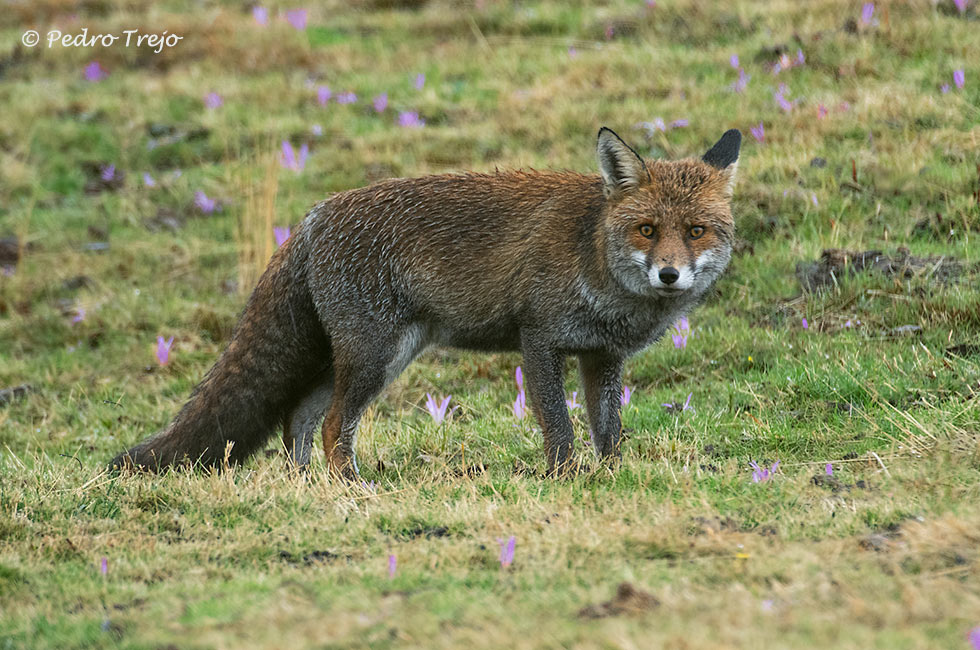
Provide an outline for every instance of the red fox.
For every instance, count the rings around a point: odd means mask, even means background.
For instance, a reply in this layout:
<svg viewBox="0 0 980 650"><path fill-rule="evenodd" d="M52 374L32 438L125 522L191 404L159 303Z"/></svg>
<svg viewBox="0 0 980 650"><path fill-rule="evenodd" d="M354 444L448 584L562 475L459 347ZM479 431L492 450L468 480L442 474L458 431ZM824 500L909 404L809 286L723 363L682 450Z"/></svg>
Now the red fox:
<svg viewBox="0 0 980 650"><path fill-rule="evenodd" d="M741 140L740 131L730 130L699 160L645 161L609 128L599 130L597 144L599 174L526 171L450 174L391 180L337 194L317 204L271 260L248 301L230 343L167 429L114 458L112 466L158 470L187 460L214 467L224 460L241 461L262 446L281 423L287 453L298 467L308 464L315 430L320 424L328 467L349 479L356 477L355 438L361 413L424 349L435 345L487 351L520 350L532 409L543 432L549 474L560 474L572 468L573 430L563 391L564 359L577 356L597 454L604 459L619 457L621 376L625 360L652 343L699 301L729 263L735 231L730 205Z"/></svg>

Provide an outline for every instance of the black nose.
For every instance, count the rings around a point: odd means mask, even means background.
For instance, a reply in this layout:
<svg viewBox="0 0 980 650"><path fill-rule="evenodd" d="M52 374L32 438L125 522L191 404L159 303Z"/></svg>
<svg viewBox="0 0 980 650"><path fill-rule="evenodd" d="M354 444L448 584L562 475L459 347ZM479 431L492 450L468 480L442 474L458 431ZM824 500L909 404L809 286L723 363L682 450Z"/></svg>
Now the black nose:
<svg viewBox="0 0 980 650"><path fill-rule="evenodd" d="M680 274L678 270L673 267L664 267L659 272L659 279L665 284L672 284L678 280Z"/></svg>

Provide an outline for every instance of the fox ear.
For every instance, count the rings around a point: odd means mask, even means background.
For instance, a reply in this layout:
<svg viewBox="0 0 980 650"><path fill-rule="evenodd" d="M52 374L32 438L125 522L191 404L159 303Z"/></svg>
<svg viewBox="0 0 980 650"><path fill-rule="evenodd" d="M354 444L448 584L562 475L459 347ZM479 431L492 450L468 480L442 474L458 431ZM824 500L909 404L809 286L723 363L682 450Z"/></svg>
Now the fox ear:
<svg viewBox="0 0 980 650"><path fill-rule="evenodd" d="M600 172L604 183L604 193L608 198L634 189L646 182L650 181L650 175L641 157L611 130L603 126L598 133L597 146L597 155Z"/></svg>
<svg viewBox="0 0 980 650"><path fill-rule="evenodd" d="M723 134L717 143L703 155L702 160L712 166L722 171L727 180L729 194L733 190L738 163L741 139L741 133L736 129L731 129Z"/></svg>

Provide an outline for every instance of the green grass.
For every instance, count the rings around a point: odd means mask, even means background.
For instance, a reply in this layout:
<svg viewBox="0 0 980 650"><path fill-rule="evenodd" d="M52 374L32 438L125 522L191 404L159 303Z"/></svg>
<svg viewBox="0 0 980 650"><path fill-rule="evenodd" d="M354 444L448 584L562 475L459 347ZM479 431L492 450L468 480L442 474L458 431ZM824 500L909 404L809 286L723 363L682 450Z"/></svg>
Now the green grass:
<svg viewBox="0 0 980 650"><path fill-rule="evenodd" d="M297 33L271 11L266 29L236 3L74 3L56 1L16 4L0 21L0 238L18 237L22 255L12 274L0 276L0 389L30 383L33 391L0 406L0 648L210 647L967 648L966 634L980 623L980 221L977 139L980 135L980 44L976 1L960 16L951 2L876 3L876 26L849 28L860 2L657 2L485 2L463 8L440 2L311 3L309 29ZM114 477L102 471L111 455L165 425L226 343L255 271L273 246L269 225L295 224L324 195L390 176L515 167L594 169L594 133L607 124L652 158L699 155L729 127L745 133L735 201L740 250L710 301L691 316L692 334L684 350L662 340L628 363L626 381L636 392L624 415L624 461L614 469L591 462L585 414L573 410L579 451L594 469L571 480L546 480L540 432L511 412L517 356L434 351L410 367L375 404L362 424L358 453L366 488L330 480L318 454L309 476L292 475L276 445L231 472ZM908 277L844 276L828 290L803 292L794 269L830 248L895 252L904 245L914 256L956 258L962 271L947 282L925 269ZM19 48L24 29L171 31L186 39L159 55L117 46L102 50ZM579 612L611 599L622 581L653 595L660 604L594 619ZM281 139L310 144L310 160L300 175L275 164ZM437 427L424 411L425 392L453 395L454 415ZM105 163L127 174L120 188L86 193ZM359 95L354 105L317 104L318 85ZM176 337L171 364L159 368L152 353L157 335ZM767 483L752 483L749 462L778 462L780 471ZM807 63L773 76L769 64L799 48ZM691 125L651 135L634 125L658 117ZM199 189L222 202L222 211L206 217L192 204ZM732 93L734 52L752 78L744 94ZM111 73L99 83L84 82L81 68L95 58ZM497 539L517 538L514 563L502 569ZM425 128L398 128L399 110L419 110ZM785 114L772 99L781 82L797 105ZM390 108L378 116L369 102L387 91ZM225 98L216 111L202 105L209 91ZM964 68L966 87L940 92ZM690 393L693 410L673 413L663 403L683 404ZM580 390L570 363L567 390ZM764 143L748 134L761 121Z"/></svg>

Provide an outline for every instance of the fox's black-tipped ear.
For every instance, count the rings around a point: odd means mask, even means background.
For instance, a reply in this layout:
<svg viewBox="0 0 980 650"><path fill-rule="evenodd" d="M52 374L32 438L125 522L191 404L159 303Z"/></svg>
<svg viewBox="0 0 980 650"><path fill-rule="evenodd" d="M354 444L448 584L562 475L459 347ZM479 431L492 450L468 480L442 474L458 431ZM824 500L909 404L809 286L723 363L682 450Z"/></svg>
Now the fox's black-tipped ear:
<svg viewBox="0 0 980 650"><path fill-rule="evenodd" d="M649 173L641 157L610 129L602 127L598 133L597 146L597 155L600 172L604 183L604 193L608 198L634 189L651 180Z"/></svg>
<svg viewBox="0 0 980 650"><path fill-rule="evenodd" d="M724 133L717 143L703 155L702 160L712 166L723 171L727 178L729 192L731 192L734 184L738 163L741 140L741 133L736 129L731 129Z"/></svg>

